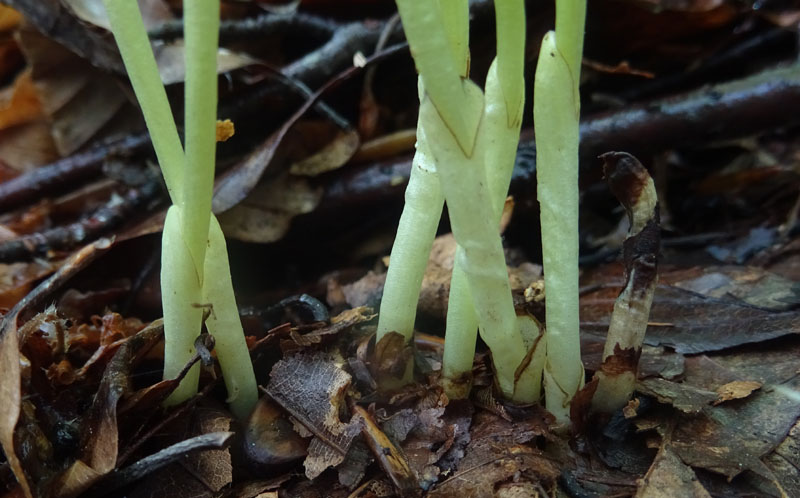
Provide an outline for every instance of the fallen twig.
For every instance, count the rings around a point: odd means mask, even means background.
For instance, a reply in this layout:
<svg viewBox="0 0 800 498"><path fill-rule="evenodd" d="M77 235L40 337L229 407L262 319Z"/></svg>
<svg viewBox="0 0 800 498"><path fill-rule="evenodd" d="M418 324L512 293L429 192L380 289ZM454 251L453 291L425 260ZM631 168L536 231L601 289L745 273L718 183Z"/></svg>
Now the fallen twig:
<svg viewBox="0 0 800 498"><path fill-rule="evenodd" d="M161 192L160 184L154 179L136 188L130 188L123 196L115 195L100 208L77 222L36 233L31 234L0 243L0 262L12 262L47 255L50 251L70 249L76 246L83 244L120 225L142 209Z"/></svg>

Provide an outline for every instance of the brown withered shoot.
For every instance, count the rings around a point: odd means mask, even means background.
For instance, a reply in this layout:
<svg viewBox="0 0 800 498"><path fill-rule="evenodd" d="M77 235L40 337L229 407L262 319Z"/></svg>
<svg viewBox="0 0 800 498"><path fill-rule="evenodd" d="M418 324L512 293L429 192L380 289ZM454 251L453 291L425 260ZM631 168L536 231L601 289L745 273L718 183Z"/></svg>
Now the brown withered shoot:
<svg viewBox="0 0 800 498"><path fill-rule="evenodd" d="M614 305L600 369L595 374L598 384L592 403L592 410L609 413L619 410L626 404L632 395L637 377L639 359L658 277L658 261L660 246L659 205L653 181L647 171L635 157L625 152L608 152L599 157L604 160L604 174L611 190L626 210L630 223L628 236L623 244L623 258L625 266L625 284Z"/></svg>

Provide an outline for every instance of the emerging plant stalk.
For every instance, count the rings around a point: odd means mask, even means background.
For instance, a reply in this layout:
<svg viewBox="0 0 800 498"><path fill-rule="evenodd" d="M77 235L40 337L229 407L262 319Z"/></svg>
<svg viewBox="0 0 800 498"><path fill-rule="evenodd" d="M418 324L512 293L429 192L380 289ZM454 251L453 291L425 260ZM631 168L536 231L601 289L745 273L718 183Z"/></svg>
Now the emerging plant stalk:
<svg viewBox="0 0 800 498"><path fill-rule="evenodd" d="M164 314L165 342L164 377L173 379L194 354L194 339L200 333L204 309L210 312L208 327L216 336L216 349L229 392L229 402L235 415L241 418L247 417L257 399L257 388L233 293L224 238L210 210L214 172L217 89L216 58L220 0L194 0L184 4L184 23L186 27L186 155L181 147L174 121L136 2L131 0L104 0L113 32L144 115L173 204L168 211L162 239L162 303ZM196 393L200 367L194 366L166 402L170 404L182 402Z"/></svg>
<svg viewBox="0 0 800 498"><path fill-rule="evenodd" d="M524 105L524 75L525 19L523 1L495 2L498 39L498 53L489 70L486 83L484 112L479 133L489 137L484 152L484 166L493 209L493 220L498 225L501 216L516 155ZM458 246L450 288L447 317L447 326L443 362L443 384L450 398L464 398L469 392L471 371L477 337L478 319L462 264L464 260L463 247ZM540 366L531 370L533 377L517 383L512 399L523 402L538 401L541 370Z"/></svg>
<svg viewBox="0 0 800 498"><path fill-rule="evenodd" d="M547 358L544 375L547 408L561 424L569 421L569 405L573 396L583 384L584 374L580 357L578 287L578 159L580 103L579 92L580 69L586 6L584 0L556 0L556 32L547 32L542 42L535 78L534 99L534 122L537 146L537 191L540 209L546 300L547 331L546 336Z"/></svg>
<svg viewBox="0 0 800 498"><path fill-rule="evenodd" d="M624 407L632 395L637 377L639 359L658 277L658 257L660 249L660 234L658 201L653 181L647 171L636 158L627 153L609 152L600 157L605 161L604 173L611 190L626 210L630 223L629 233L623 245L623 259L625 263L625 284L614 305L600 369L595 375L599 383L592 400L592 409L601 412L612 413Z"/></svg>
<svg viewBox="0 0 800 498"><path fill-rule="evenodd" d="M390 256L390 261L380 309L376 340L380 341L387 333L394 332L401 334L408 343L412 338L420 290L432 245L439 223L444 203L444 197L442 193L435 163L428 150L424 124L420 119L417 126L417 140L410 178L405 193L405 203ZM468 3L463 0L454 1L446 0L440 4L448 10L447 22L445 26L450 51L444 56L460 62L458 66L462 75L466 76L469 58L468 39L469 18ZM423 79L420 75L418 86L420 102L424 99L425 92ZM410 364L404 379L399 379L401 383L410 381L412 370ZM392 383L384 379L382 383L390 388Z"/></svg>

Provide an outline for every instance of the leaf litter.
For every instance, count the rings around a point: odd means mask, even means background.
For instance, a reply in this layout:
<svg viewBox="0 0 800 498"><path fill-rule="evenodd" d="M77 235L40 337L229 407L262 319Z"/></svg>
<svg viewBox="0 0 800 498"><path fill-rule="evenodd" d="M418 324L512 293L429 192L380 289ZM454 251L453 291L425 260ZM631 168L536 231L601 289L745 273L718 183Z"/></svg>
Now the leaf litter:
<svg viewBox="0 0 800 498"><path fill-rule="evenodd" d="M378 23L361 20L360 4L349 1L336 4L349 23L332 24L316 10L324 2L301 2L296 13L279 13L301 32L310 28L312 41L331 37L317 48L299 47L286 32L262 33L286 51L260 49L245 40L229 46L223 88L225 104L248 92L258 95L235 121L237 133L221 148L218 205L234 237L253 245L231 244L245 259L254 255L269 271L245 264L241 297L256 310L257 324L247 328L264 394L251 418L239 424L222 405L209 337L201 394L173 411L160 408L176 380L161 380L158 308L130 307L130 296L159 301L152 271L141 275L120 263L139 252L154 253L158 246L143 233L158 231L158 201L147 206L145 229L127 231L142 219L127 214L124 227L106 233L126 233L105 258L108 241L90 246L74 257L48 249L27 260L0 266L0 307L8 309L0 329L0 496L800 496L800 389L796 203L800 141L779 112L767 112L773 121L718 119L703 125L726 141L684 148L680 139L654 147L645 128L615 126L615 137L644 150L642 162L653 167L669 232L664 233L663 266L644 346L641 351L636 398L607 421L583 415L573 435L552 432L552 419L539 407L514 407L495 397L483 346L474 363L474 397L463 402L446 399L436 382L442 341L432 336L442 330L455 242L450 235L439 237L424 279L415 348L389 341L375 346L373 312L381 297L386 261L363 255L388 254L386 221L396 209L404 180L400 158L405 146L387 153L393 165L358 158L362 139L389 137L414 125L413 67L379 63L389 57L400 59L401 45L371 58L368 109L341 110L363 94L357 70L347 64L329 68L313 56L345 40L374 45ZM21 178L20 184L37 185L25 175L60 155L69 155L115 132L132 142L140 121L128 103L119 61L92 8L97 1L70 1L73 9L13 2L36 28L19 26L19 15L0 9L0 52L5 99L0 137L0 179ZM613 102L642 105L645 96L674 95L708 82L727 81L726 74L749 75L762 69L751 63L769 46L772 58L789 61L796 59L794 44L763 24L790 22L793 9L764 5L765 13L723 0L693 4L619 1L616 9L595 5L589 40L585 114L613 111ZM582 278L582 354L589 378L599 368L609 313L621 286L622 266L607 260L617 255L612 236L620 215L609 207L606 188L593 180L598 162L585 161L583 246L607 251L586 264ZM528 183L507 205L508 269L518 301L541 315L541 269L537 264L536 200ZM0 242L35 235L64 221L64 210L88 212L100 193L116 192L125 181L110 168L95 168L92 188L70 193L70 201L42 199L45 188L1 216ZM420 366L415 384L390 395L376 392L375 378L415 355ZM285 301L287 294L325 297L334 312L302 318ZM100 162L132 162L141 170L148 154L140 144L121 146L100 155ZM250 2L226 6L227 30L252 32ZM289 83L252 75L265 70L261 56L295 74L310 75ZM353 212L339 207L327 212L326 195L332 185L348 185ZM145 2L155 30L178 13L172 2ZM182 58L180 41L162 51L177 92L183 70L167 56ZM756 105L744 98L737 111L769 108L770 86ZM759 136L742 139L733 123L751 124ZM332 239L353 241L343 257L328 244ZM299 103L294 93L302 82L316 81ZM265 310L276 303L286 311L274 319ZM478 49L473 63L477 75L486 62ZM484 22L480 1L474 7L473 22ZM285 111L269 117L269 100ZM374 176L377 180L357 185L345 182ZM350 120L356 118L366 133L359 136ZM661 138L675 131L655 129Z"/></svg>

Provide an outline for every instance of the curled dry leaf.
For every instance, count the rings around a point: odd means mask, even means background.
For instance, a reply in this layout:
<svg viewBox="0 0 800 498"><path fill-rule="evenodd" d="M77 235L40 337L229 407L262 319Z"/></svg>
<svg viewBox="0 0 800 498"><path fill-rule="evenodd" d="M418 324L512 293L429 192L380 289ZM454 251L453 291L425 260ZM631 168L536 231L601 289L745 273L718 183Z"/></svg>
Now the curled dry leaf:
<svg viewBox="0 0 800 498"><path fill-rule="evenodd" d="M378 426L367 411L358 405L354 405L353 410L364 422L362 433L373 455L392 482L401 496L414 496L419 494L421 490L404 454L394 444Z"/></svg>
<svg viewBox="0 0 800 498"><path fill-rule="evenodd" d="M323 322L318 322L316 326L311 326L311 330L301 332L297 329L292 329L289 336L291 341L287 340L281 342L282 350L285 352L322 343L324 339L334 337L357 324L372 320L377 315L372 313L372 309L365 306L361 306L353 309L346 310L335 316L330 319L330 325Z"/></svg>

